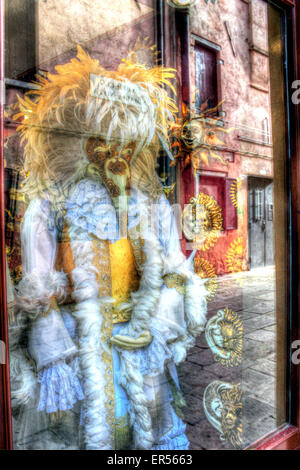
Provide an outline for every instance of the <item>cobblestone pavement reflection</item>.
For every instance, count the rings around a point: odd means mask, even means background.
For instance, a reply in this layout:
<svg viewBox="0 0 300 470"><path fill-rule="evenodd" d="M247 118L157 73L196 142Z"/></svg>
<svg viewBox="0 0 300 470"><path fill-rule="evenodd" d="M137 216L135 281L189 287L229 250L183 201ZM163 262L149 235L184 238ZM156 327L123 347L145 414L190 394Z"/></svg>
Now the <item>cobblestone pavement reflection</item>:
<svg viewBox="0 0 300 470"><path fill-rule="evenodd" d="M210 424L205 415L203 407L203 393L208 384L216 380L229 383L240 384L243 391L243 411L242 415L243 431L243 447L247 447L256 440L262 437L276 428L276 388L276 366L275 351L276 347L275 300L275 272L274 267L265 267L241 273L219 277L219 287L213 301L208 303L208 318L214 316L218 310L227 307L241 314L244 331L242 364L237 367L225 367L215 361L214 356L207 344L204 333L199 337L195 346L189 353L187 359L179 368L179 375L181 385L187 405L184 411L188 437L191 443L190 449L234 449L228 441L220 439L220 433Z"/></svg>

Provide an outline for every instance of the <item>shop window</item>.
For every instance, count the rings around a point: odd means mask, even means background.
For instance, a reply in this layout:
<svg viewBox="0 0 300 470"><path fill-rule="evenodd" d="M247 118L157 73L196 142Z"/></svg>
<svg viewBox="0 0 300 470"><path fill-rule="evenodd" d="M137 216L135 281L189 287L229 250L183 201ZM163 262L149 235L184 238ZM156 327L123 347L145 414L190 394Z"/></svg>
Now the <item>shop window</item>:
<svg viewBox="0 0 300 470"><path fill-rule="evenodd" d="M298 341L299 269L297 215L299 211L299 156L293 108L284 97L290 88L285 81L293 64L294 51L290 32L292 16L261 0L231 0L230 35L219 18L228 18L225 2L196 2L196 9L171 10L186 1L112 0L106 9L100 0L72 0L33 1L12 0L0 3L7 37L2 47L5 64L5 94L0 185L1 230L0 277L0 449L113 449L192 450L299 447L298 364L290 361ZM180 234L185 255L192 254L188 262L181 255L175 227L185 220L184 212L190 215ZM249 55L249 8L253 17L252 50ZM270 77L264 76L259 56L269 63ZM213 139L212 127L218 124L222 142ZM238 127L244 131L238 138L227 130ZM226 112L220 110L221 95L226 99ZM170 207L162 195L163 191L175 207ZM259 38L269 39L262 50ZM193 37L193 55L187 52ZM254 65L251 84L249 88L250 67ZM155 63L159 54L165 67ZM259 123L253 136L254 117ZM222 49L202 36L222 44ZM259 78L269 79L266 88ZM36 69L41 77L32 79ZM178 139L170 132L178 129Z"/></svg>

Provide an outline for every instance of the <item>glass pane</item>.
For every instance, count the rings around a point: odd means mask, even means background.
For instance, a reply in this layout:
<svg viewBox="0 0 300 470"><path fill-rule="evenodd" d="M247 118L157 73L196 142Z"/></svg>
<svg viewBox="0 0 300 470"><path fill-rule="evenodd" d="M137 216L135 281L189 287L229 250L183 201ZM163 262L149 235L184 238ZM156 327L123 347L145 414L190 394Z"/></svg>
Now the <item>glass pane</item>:
<svg viewBox="0 0 300 470"><path fill-rule="evenodd" d="M191 13L191 71L192 113L184 124L189 131L190 150L185 158L191 158L195 177L195 196L190 200L190 192L186 190L185 202L194 205L196 223L197 201L201 208L198 212L199 233L194 239L190 236L186 249L196 249L195 269L206 281L209 292L208 303L208 319L205 332L180 368L180 379L189 407L185 415L188 426L188 433L193 449L224 449L247 448L286 421L286 367L286 320L288 315L286 291L286 177L286 148L284 44L284 18L281 11L261 0L254 0L248 4L232 1L226 6L212 2L205 8L197 1ZM182 179L187 188L191 185L186 172ZM214 107L210 104L215 93L218 97L218 105ZM216 27L220 17L225 18L224 27ZM213 53L215 66L211 66Z"/></svg>
<svg viewBox="0 0 300 470"><path fill-rule="evenodd" d="M7 292L9 311L11 390L14 443L15 449L245 449L286 421L286 403L287 233L285 78L285 25L283 12L263 0L216 2L169 0L158 2L150 0L94 0L10 0L5 2L5 173Z"/></svg>

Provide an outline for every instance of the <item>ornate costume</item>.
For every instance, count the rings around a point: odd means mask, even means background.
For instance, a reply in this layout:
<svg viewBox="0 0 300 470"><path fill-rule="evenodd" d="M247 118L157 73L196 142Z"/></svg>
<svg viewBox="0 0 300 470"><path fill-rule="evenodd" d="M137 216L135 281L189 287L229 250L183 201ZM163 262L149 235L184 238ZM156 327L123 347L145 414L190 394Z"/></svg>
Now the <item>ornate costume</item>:
<svg viewBox="0 0 300 470"><path fill-rule="evenodd" d="M205 326L206 306L204 281L194 273L191 264L181 252L176 223L171 207L161 190L155 171L156 157L159 144L167 150L167 119L171 119L176 107L161 85L171 85L172 71L161 67L150 69L136 63L133 56L122 63L117 71L106 71L79 48L78 57L67 64L57 67L57 73L41 79L37 98L20 100L22 123L20 127L25 141L25 168L29 173L24 189L31 199L22 224L22 249L23 277L17 288L18 315L12 330L12 396L16 419L19 447L59 447L58 436L63 433L66 448L107 449L188 449L188 444L181 412L182 402L175 365L184 360L187 350ZM47 443L38 443L37 433L47 432ZM27 432L29 420L35 423L35 437ZM75 438L72 432L76 423L80 432ZM51 425L49 416L56 416Z"/></svg>

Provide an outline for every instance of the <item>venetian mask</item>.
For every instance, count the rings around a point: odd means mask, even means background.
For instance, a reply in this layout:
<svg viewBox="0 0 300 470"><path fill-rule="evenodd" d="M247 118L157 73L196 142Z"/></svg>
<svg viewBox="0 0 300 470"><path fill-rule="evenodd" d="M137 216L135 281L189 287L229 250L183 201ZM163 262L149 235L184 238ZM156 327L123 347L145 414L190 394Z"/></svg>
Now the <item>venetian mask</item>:
<svg viewBox="0 0 300 470"><path fill-rule="evenodd" d="M204 145L205 141L203 127L202 123L195 119L190 121L185 122L182 127L181 134L181 138L184 145L187 150L191 150Z"/></svg>
<svg viewBox="0 0 300 470"><path fill-rule="evenodd" d="M92 177L100 178L108 191L117 213L127 212L128 202L130 194L131 180L131 172L130 163L136 147L135 143L131 142L125 145L120 145L120 143L114 141L107 143L105 138L97 137L91 137L86 141L85 151L90 163L88 166L88 175Z"/></svg>

